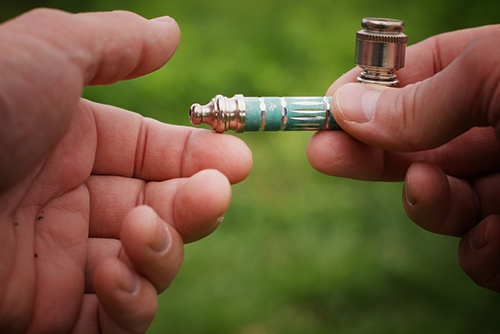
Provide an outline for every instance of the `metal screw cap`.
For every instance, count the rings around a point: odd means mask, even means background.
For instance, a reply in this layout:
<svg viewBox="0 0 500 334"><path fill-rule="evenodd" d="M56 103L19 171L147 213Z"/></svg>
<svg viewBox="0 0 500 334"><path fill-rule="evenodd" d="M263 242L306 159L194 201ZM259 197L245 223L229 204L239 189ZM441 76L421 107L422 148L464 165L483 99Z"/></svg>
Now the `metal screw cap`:
<svg viewBox="0 0 500 334"><path fill-rule="evenodd" d="M362 29L356 33L355 63L364 70L357 79L363 83L371 83L382 84L388 86L396 86L399 82L395 74L398 69L404 67L405 53L408 37L402 31L404 28L404 22L400 20L381 18L364 18L361 23Z"/></svg>

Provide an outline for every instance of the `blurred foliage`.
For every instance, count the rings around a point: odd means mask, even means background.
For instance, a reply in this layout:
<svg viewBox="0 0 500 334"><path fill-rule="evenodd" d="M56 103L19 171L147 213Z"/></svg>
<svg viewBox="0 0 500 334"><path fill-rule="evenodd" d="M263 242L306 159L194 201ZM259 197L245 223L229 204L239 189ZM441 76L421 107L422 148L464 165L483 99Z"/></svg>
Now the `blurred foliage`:
<svg viewBox="0 0 500 334"><path fill-rule="evenodd" d="M475 286L461 271L456 260L457 239L429 234L419 229L406 218L400 203L401 184L366 183L328 177L315 172L308 164L304 152L310 133L238 134L253 149L254 167L249 179L233 187L233 201L222 225L215 234L204 240L187 246L185 264L171 288L160 297L160 310L148 333L236 333L240 334L303 333L498 333L498 295ZM32 8L42 6L58 8L72 12L122 9L130 10L149 18L168 14L178 21L183 35L177 54L164 68L145 77L105 87L90 87L85 90L85 97L101 102L112 104L167 122L188 125L187 110L192 102L206 102L218 93L230 96L238 92L247 95L321 95L338 76L352 67L354 36L361 18L369 15L404 19L411 44L442 32L499 22L500 2L493 0L476 1L456 0L363 1L317 0L219 0L211 1L191 0L177 1L143 0L18 0L2 3L0 20L6 20Z"/></svg>

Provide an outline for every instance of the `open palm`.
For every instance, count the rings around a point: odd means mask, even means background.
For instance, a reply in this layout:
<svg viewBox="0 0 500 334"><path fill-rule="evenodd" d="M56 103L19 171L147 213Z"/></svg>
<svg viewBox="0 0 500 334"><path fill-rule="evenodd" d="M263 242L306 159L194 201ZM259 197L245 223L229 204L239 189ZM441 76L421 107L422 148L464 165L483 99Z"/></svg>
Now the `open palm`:
<svg viewBox="0 0 500 334"><path fill-rule="evenodd" d="M168 17L153 22L125 12L74 15L41 9L0 26L0 48L11 51L0 55L0 148L0 279L0 332L16 332L133 333L146 331L156 311L158 293L166 289L178 271L182 261L183 244L206 236L216 228L230 201L230 183L244 179L251 168L251 155L246 146L235 137L215 135L207 131L164 124L114 107L94 103L80 98L81 88L87 84L105 84L142 75L161 67L174 52L179 38L178 26Z"/></svg>

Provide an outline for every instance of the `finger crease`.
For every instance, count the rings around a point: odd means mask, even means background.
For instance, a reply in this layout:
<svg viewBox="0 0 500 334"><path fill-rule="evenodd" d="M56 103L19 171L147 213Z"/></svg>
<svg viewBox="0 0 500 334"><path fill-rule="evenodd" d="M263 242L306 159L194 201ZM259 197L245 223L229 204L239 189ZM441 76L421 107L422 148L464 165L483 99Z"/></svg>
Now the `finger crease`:
<svg viewBox="0 0 500 334"><path fill-rule="evenodd" d="M434 42L434 46L433 51L434 49L433 56L433 60L434 74L438 73L438 72L442 71L443 68L440 43L438 42L438 38L436 38Z"/></svg>
<svg viewBox="0 0 500 334"><path fill-rule="evenodd" d="M139 131L136 144L135 157L134 169L132 174L135 178L142 174L144 167L146 152L146 147L148 139L148 130L147 123L145 118L143 118L139 127Z"/></svg>
<svg viewBox="0 0 500 334"><path fill-rule="evenodd" d="M148 183L144 182L144 183L140 189L137 195L136 206L140 206L145 204L145 198L146 188Z"/></svg>
<svg viewBox="0 0 500 334"><path fill-rule="evenodd" d="M188 135L185 141L184 142L184 146L182 150L180 162L179 167L179 174L177 174L181 177L184 177L184 170L185 162L188 151L189 144L191 140L193 134L195 130L191 130Z"/></svg>

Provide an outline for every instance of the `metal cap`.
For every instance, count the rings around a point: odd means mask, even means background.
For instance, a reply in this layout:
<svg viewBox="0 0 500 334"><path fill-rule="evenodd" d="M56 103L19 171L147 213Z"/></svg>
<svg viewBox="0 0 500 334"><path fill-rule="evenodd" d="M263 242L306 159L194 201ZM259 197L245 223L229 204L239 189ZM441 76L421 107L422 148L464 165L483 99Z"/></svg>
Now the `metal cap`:
<svg viewBox="0 0 500 334"><path fill-rule="evenodd" d="M356 33L355 63L364 70L357 79L363 83L372 83L381 84L389 86L396 86L399 82L395 74L398 69L404 67L405 53L408 37L402 31L404 28L404 22L400 20L381 18L364 18L361 23L362 29Z"/></svg>
<svg viewBox="0 0 500 334"><path fill-rule="evenodd" d="M236 132L243 132L244 130L246 118L246 107L244 98L242 94L237 94L231 98L228 98L221 95L218 95L211 100L207 105L201 105L196 103L191 106L189 113L190 120L193 125L208 124L216 133L221 133L230 129L234 130Z"/></svg>

